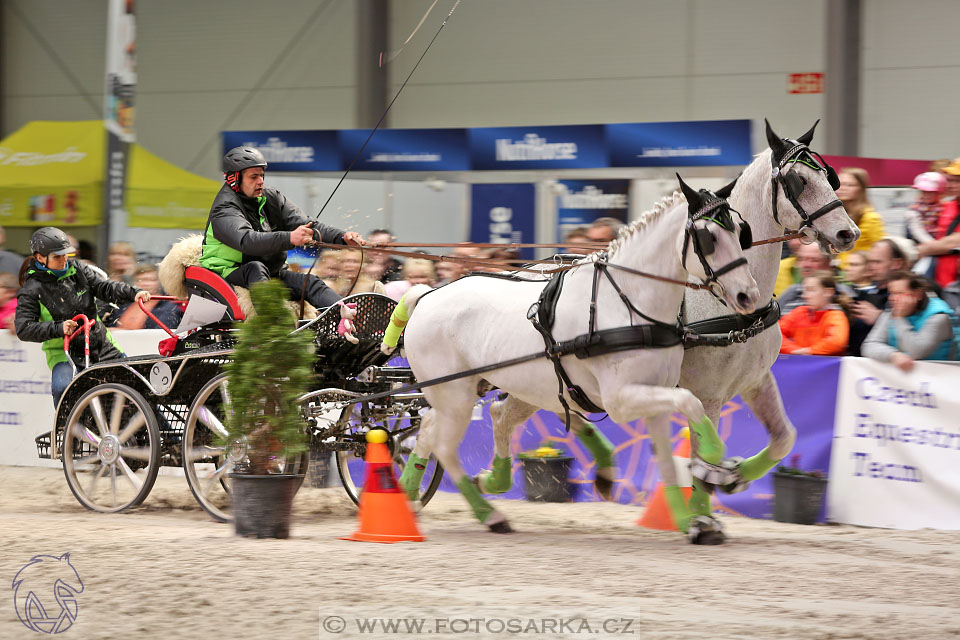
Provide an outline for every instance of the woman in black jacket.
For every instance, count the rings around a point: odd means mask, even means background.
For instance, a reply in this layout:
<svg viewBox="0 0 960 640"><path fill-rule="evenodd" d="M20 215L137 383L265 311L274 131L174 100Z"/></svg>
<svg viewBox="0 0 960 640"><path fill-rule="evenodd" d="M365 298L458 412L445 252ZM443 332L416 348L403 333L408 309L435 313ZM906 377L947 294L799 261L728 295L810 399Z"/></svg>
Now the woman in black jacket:
<svg viewBox="0 0 960 640"><path fill-rule="evenodd" d="M55 408L73 376L72 360L78 370L84 366L84 345L82 339L73 339L70 344L70 360L64 350L64 338L77 330L79 324L72 319L79 313L96 320L90 331L90 363L117 358L124 356L97 316L95 298L120 304L142 299L148 302L150 294L124 283L105 280L83 263L68 259L68 255L76 252L64 232L54 227L44 227L33 234L30 242L31 256L25 260L19 274L20 288L15 319L16 334L21 341L41 342L52 372L52 391Z"/></svg>

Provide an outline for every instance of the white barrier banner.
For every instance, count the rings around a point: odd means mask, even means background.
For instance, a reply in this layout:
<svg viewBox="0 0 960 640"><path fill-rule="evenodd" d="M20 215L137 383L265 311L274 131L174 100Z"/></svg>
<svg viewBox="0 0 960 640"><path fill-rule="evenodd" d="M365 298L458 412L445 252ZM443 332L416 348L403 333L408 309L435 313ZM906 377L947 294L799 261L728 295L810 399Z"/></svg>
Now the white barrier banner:
<svg viewBox="0 0 960 640"><path fill-rule="evenodd" d="M19 465L60 466L60 462L39 459L34 437L53 429L54 407L50 389L51 373L39 343L24 343L8 330L0 330L0 465ZM111 333L127 355L139 355L156 353L159 341L168 336L161 330L148 330L128 331L116 330Z"/></svg>
<svg viewBox="0 0 960 640"><path fill-rule="evenodd" d="M960 529L960 393L960 367L919 361L911 372L905 373L890 364L859 358L844 358L841 366L828 489L828 519L840 523L900 529Z"/></svg>

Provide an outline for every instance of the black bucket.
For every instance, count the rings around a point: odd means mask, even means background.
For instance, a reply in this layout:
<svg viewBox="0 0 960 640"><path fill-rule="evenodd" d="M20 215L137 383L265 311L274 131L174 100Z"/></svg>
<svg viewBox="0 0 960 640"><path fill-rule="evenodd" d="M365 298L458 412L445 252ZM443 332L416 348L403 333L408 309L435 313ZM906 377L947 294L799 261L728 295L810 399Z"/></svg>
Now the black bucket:
<svg viewBox="0 0 960 640"><path fill-rule="evenodd" d="M234 519L236 534L240 536L262 538L288 538L292 513L292 502L305 477L301 474L291 475L254 475L230 473Z"/></svg>
<svg viewBox="0 0 960 640"><path fill-rule="evenodd" d="M773 472L775 493L773 517L775 521L781 522L811 525L817 523L822 507L823 499L827 486L827 480L823 478L786 473Z"/></svg>
<svg viewBox="0 0 960 640"><path fill-rule="evenodd" d="M573 458L568 456L540 457L522 458L526 498L530 501L555 502L569 502L572 498L572 486L568 479L569 471Z"/></svg>

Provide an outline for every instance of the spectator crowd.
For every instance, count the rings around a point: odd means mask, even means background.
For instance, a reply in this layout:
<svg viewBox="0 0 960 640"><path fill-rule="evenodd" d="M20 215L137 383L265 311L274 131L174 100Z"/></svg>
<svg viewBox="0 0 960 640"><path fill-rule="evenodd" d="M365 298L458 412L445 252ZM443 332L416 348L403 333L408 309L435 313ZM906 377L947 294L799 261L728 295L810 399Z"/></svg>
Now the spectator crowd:
<svg viewBox="0 0 960 640"><path fill-rule="evenodd" d="M906 216L904 236L888 235L882 218L869 201L870 176L863 169L845 168L839 171L840 185L836 193L862 234L851 251L832 256L821 253L817 245L793 240L785 245L775 290L781 307L782 354L867 356L909 371L916 360L957 360L960 254L960 158L951 162L942 160L914 179L915 201ZM381 292L397 300L413 285L443 286L472 272L502 270L502 260L520 261L516 251L461 245L440 256L425 254L400 260L390 254L350 246L321 252L310 271L341 297L364 292ZM139 263L133 244L119 241L109 247L105 270L92 262L92 248L71 238L74 247L81 247L79 258L109 280L123 282L156 295L162 293L156 265ZM4 233L0 227L0 329L13 329L19 273L24 258L4 247ZM615 218L599 218L593 224L571 230L565 236L565 253L585 255L615 238L623 223ZM105 325L117 329L157 328L157 324L134 304L121 306L103 303L98 310ZM176 327L183 310L174 302L152 300L144 304L164 325ZM374 247L396 241L390 230L377 229L368 234L367 242ZM297 272L307 270L292 262L287 267ZM499 259L487 265L487 258Z"/></svg>
<svg viewBox="0 0 960 640"><path fill-rule="evenodd" d="M782 353L793 354L864 356L888 363L909 372L917 360L957 360L960 302L958 279L960 252L960 159L938 162L914 179L915 200L905 218L905 235L889 235L866 194L871 182L865 170L850 167L839 171L840 185L836 194L862 233L853 249L834 257L822 254L816 246L791 241L781 262L775 291L781 306Z"/></svg>

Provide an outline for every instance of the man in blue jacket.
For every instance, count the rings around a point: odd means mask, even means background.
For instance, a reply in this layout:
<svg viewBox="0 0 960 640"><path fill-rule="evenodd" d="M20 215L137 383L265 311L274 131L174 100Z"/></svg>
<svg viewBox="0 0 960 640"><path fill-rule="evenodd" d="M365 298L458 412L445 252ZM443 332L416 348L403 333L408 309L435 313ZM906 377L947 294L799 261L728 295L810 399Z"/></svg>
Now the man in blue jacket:
<svg viewBox="0 0 960 640"><path fill-rule="evenodd" d="M286 250L318 241L331 244L358 245L363 244L363 237L355 232L346 232L319 222L310 222L298 208L276 189L264 188L264 173L268 163L258 149L242 146L229 151L222 160L225 183L217 195L211 209L204 236L201 265L221 275L230 284L247 288L256 283L272 278L280 279L291 291L291 299L299 299L306 278L305 299L319 309L333 304L341 298L319 278L311 275L292 272L286 268Z"/></svg>
<svg viewBox="0 0 960 640"><path fill-rule="evenodd" d="M930 285L924 277L907 271L899 271L891 275L888 284L890 299L890 308L881 314L862 346L862 355L884 362L889 362L906 372L912 370L916 360L958 360L958 319L950 306L930 291Z"/></svg>

